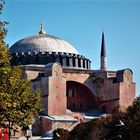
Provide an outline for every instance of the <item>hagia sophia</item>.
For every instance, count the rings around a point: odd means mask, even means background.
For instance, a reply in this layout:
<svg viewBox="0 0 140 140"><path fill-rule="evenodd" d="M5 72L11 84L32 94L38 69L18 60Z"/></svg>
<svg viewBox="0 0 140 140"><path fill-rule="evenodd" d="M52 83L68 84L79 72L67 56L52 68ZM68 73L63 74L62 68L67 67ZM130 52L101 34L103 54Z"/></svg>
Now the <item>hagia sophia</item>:
<svg viewBox="0 0 140 140"><path fill-rule="evenodd" d="M41 28L38 35L34 36L27 37L20 40L15 43L10 47L10 51L12 56L12 65L22 65L24 74L22 75L32 82L32 90L40 89L41 102L43 106L44 111L40 113L40 116L34 120L32 128L33 130L33 134L37 134L40 135L49 130L59 128L64 128L70 130L83 120L87 118L87 119L96 117L100 116L96 114L111 113L114 108L119 107L127 107L132 104L132 103L135 98L135 91L136 85L133 81L133 73L131 69L127 68L120 70L112 71L107 69L107 57L105 43L105 36L103 31L102 34L101 46L100 63L100 68L96 70L91 69L91 61L86 57L79 53L71 44L64 40L60 38L49 35L44 31L43 23L41 23Z"/></svg>

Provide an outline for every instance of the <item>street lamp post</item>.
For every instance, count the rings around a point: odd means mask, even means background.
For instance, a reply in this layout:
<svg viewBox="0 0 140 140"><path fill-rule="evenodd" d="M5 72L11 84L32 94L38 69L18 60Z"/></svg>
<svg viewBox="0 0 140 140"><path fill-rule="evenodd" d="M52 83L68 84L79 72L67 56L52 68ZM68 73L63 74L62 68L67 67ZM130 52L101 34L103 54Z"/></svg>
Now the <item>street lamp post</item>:
<svg viewBox="0 0 140 140"><path fill-rule="evenodd" d="M29 126L25 126L24 128L25 132L25 137L28 139L26 140L30 140L29 139L31 136L31 128L30 130Z"/></svg>

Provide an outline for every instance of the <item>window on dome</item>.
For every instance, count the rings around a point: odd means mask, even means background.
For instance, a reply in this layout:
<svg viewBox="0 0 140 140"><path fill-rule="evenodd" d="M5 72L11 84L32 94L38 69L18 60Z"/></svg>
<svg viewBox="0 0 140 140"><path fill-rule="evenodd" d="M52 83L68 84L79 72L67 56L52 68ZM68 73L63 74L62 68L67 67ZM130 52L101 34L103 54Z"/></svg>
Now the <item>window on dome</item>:
<svg viewBox="0 0 140 140"><path fill-rule="evenodd" d="M78 67L81 67L81 59L78 59Z"/></svg>
<svg viewBox="0 0 140 140"><path fill-rule="evenodd" d="M88 63L88 59L87 61L86 65L87 63L86 68L88 69L89 68Z"/></svg>
<svg viewBox="0 0 140 140"><path fill-rule="evenodd" d="M73 65L73 66L77 66L75 64L75 58L72 59Z"/></svg>
<svg viewBox="0 0 140 140"><path fill-rule="evenodd" d="M66 66L66 58L64 56L62 59L62 65L65 66Z"/></svg>
<svg viewBox="0 0 140 140"><path fill-rule="evenodd" d="M38 64L39 62L39 55L36 55L35 59L35 63Z"/></svg>
<svg viewBox="0 0 140 140"><path fill-rule="evenodd" d="M83 60L83 68L85 68L85 60Z"/></svg>
<svg viewBox="0 0 140 140"><path fill-rule="evenodd" d="M50 58L50 63L54 62L54 58L55 57L51 56L50 56L49 60Z"/></svg>
<svg viewBox="0 0 140 140"><path fill-rule="evenodd" d="M62 58L63 57L59 56L59 62L62 66Z"/></svg>
<svg viewBox="0 0 140 140"><path fill-rule="evenodd" d="M66 57L66 66L69 66L69 57Z"/></svg>

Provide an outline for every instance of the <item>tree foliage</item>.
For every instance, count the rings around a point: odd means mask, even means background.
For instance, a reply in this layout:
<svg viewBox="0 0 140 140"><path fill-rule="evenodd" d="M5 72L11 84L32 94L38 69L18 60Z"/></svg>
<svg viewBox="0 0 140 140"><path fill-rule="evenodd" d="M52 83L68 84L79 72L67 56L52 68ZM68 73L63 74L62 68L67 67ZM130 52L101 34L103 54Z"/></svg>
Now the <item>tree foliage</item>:
<svg viewBox="0 0 140 140"><path fill-rule="evenodd" d="M69 132L61 133L60 138L56 139L59 140L104 140L104 138L102 138L101 134L104 130L105 127L111 119L109 118L112 116L107 116L109 117L103 117L94 119L90 121L81 123L76 126L73 130ZM59 133L61 132L57 131L59 135Z"/></svg>
<svg viewBox="0 0 140 140"><path fill-rule="evenodd" d="M60 138L58 140L100 140L117 140L121 139L126 140L139 140L140 138L140 97L138 97L134 100L133 104L126 109L125 110L122 108L116 108L112 113L112 115L108 115L108 116L95 119L91 121L85 123L81 123L74 128L71 132L63 133L62 134ZM121 121L123 124L123 125L120 123Z"/></svg>
<svg viewBox="0 0 140 140"><path fill-rule="evenodd" d="M102 137L104 137L106 139L112 138L114 137L114 140L116 139L119 140L117 139L119 138L113 136L122 136L121 137L121 139L126 140L139 140L140 138L140 97L137 97L134 101L132 105L128 107L125 111L122 112L121 110L117 110L112 114L112 118L108 124L104 127L104 132L103 130ZM122 127L116 127L116 123L117 124L120 119L124 124Z"/></svg>
<svg viewBox="0 0 140 140"><path fill-rule="evenodd" d="M133 105L128 107L127 112L126 110L125 116L123 120L125 124L124 135L125 138L127 138L127 140L139 140L140 138L140 96L138 97L137 97L133 103Z"/></svg>
<svg viewBox="0 0 140 140"><path fill-rule="evenodd" d="M41 109L39 92L32 92L31 85L31 84L27 79L23 78L22 67L11 66L10 63L10 59L11 61L10 55L7 44L6 44L4 40L6 36L7 32L5 25L8 23L0 21L0 128L9 126L10 123L10 128L17 126L23 126L31 124L32 122L33 117L38 114L38 113ZM0 14L1 14L4 2L0 0Z"/></svg>

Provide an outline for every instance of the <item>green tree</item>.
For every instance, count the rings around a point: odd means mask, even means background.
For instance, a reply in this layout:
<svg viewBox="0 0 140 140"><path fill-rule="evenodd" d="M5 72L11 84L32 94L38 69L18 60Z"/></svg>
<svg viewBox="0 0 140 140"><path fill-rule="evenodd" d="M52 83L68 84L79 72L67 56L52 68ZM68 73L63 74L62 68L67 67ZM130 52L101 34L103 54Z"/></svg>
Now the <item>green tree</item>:
<svg viewBox="0 0 140 140"><path fill-rule="evenodd" d="M60 140L102 140L120 140L118 139L127 140L139 140L140 138L140 96L134 100L133 104L126 109L122 108L123 107L116 108L113 110L112 115L108 115L105 117L98 118L91 121L85 123L81 123L76 126L71 132L63 133L59 139Z"/></svg>
<svg viewBox="0 0 140 140"><path fill-rule="evenodd" d="M139 140L140 138L140 97L137 97L133 103L132 106L128 107L127 111L126 112L124 120L123 120L125 124L125 128L126 128L124 132L124 137L128 138L126 139L129 140Z"/></svg>
<svg viewBox="0 0 140 140"><path fill-rule="evenodd" d="M137 97L134 101L132 105L128 107L125 111L123 109L123 113L121 110L116 110L112 115L112 119L104 126L104 130L102 134L102 137L106 139L109 139L114 137L114 140L115 140L115 138L114 136L118 136L121 135L121 139L126 140L139 140L140 138L140 97ZM116 125L120 120L125 124L121 127L116 127ZM116 137L117 140L119 139Z"/></svg>
<svg viewBox="0 0 140 140"><path fill-rule="evenodd" d="M39 92L32 92L31 85L30 81L29 81L25 78L23 78L23 72L22 67L18 67L12 66L10 64L10 54L8 48L8 47L4 40L7 33L7 31L5 28L6 22L4 22L0 21L0 128L4 128L7 127L10 129L8 130L14 129L19 126L21 127L24 126L31 124L32 122L33 117L36 116L41 109ZM0 0L0 14L1 14L3 7L4 2ZM10 135L10 131L9 131L9 135Z"/></svg>

